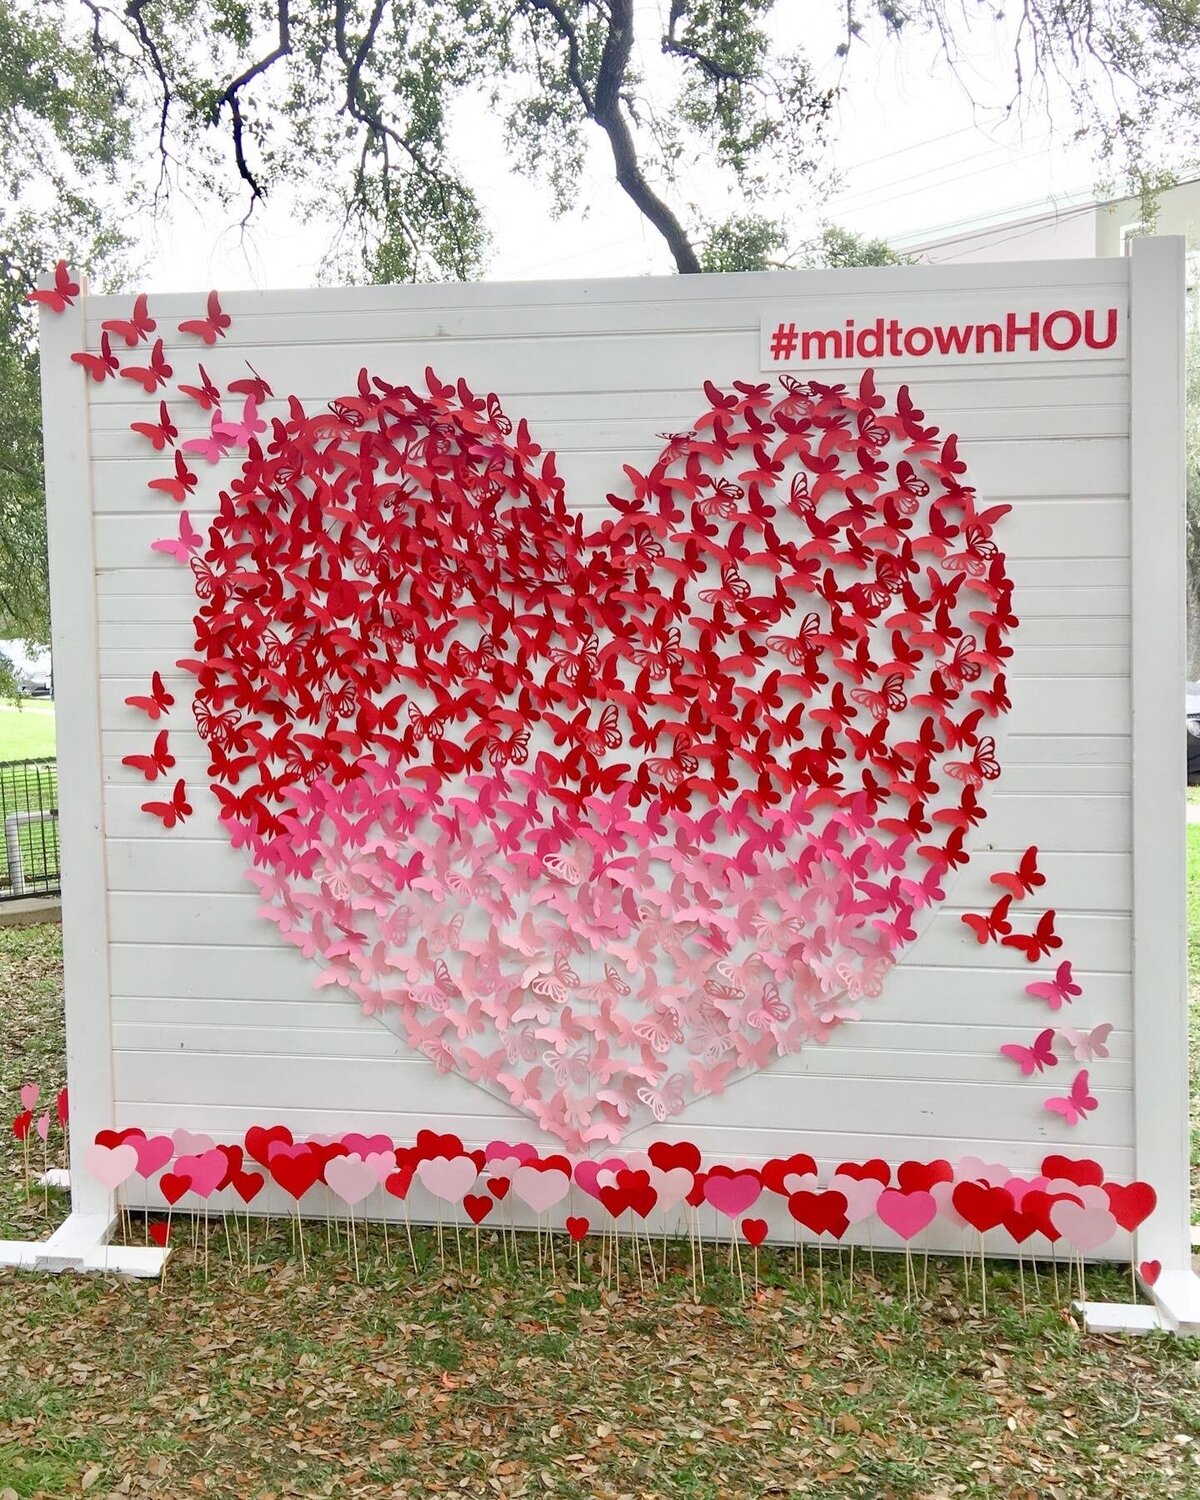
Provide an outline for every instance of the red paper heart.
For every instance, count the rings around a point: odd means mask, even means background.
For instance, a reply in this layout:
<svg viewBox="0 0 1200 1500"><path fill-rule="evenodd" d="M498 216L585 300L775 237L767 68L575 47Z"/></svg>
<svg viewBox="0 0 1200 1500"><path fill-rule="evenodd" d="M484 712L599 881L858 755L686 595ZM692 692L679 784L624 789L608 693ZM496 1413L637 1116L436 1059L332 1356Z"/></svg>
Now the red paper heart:
<svg viewBox="0 0 1200 1500"><path fill-rule="evenodd" d="M753 1218L747 1218L742 1220L740 1228L744 1237L752 1246L757 1247L765 1240L768 1230L767 1220Z"/></svg>
<svg viewBox="0 0 1200 1500"><path fill-rule="evenodd" d="M1104 1190L1109 1200L1110 1210L1119 1225L1131 1233L1147 1219L1157 1205L1157 1193L1150 1184L1138 1180L1127 1185L1104 1183Z"/></svg>
<svg viewBox="0 0 1200 1500"><path fill-rule="evenodd" d="M479 1225L482 1221L492 1210L495 1205L493 1198L483 1195L476 1195L467 1193L462 1200L463 1206L474 1224Z"/></svg>
<svg viewBox="0 0 1200 1500"><path fill-rule="evenodd" d="M906 1193L916 1191L930 1191L936 1183L952 1181L954 1176L953 1168L947 1160L936 1159L930 1162L905 1161L900 1164L897 1170L897 1179L901 1191Z"/></svg>
<svg viewBox="0 0 1200 1500"><path fill-rule="evenodd" d="M1155 1259L1141 1262L1138 1268L1139 1274L1147 1286L1153 1287L1161 1276L1162 1266L1160 1261Z"/></svg>
<svg viewBox="0 0 1200 1500"><path fill-rule="evenodd" d="M265 1185L265 1178L264 1173L238 1170L232 1177L231 1184L235 1191L245 1204L251 1203Z"/></svg>
<svg viewBox="0 0 1200 1500"><path fill-rule="evenodd" d="M415 1165L406 1165L387 1177L384 1185L387 1192L392 1196L402 1200L406 1198L415 1172Z"/></svg>
<svg viewBox="0 0 1200 1500"><path fill-rule="evenodd" d="M288 1145L276 1143L268 1163L268 1171L281 1188L298 1201L320 1178L322 1166L322 1158L307 1146Z"/></svg>
<svg viewBox="0 0 1200 1500"><path fill-rule="evenodd" d="M1098 1186L1104 1183L1104 1172L1102 1166L1092 1159L1068 1157L1060 1154L1051 1154L1044 1158L1041 1165L1042 1175L1051 1180L1068 1180L1080 1186Z"/></svg>
<svg viewBox="0 0 1200 1500"><path fill-rule="evenodd" d="M785 1184L785 1179L793 1175L803 1177L815 1175L817 1171L816 1161L812 1156L804 1153L797 1153L785 1159L774 1158L767 1161L762 1168L760 1174L763 1185L770 1191L784 1197L789 1196L789 1191Z"/></svg>
<svg viewBox="0 0 1200 1500"><path fill-rule="evenodd" d="M646 1218L655 1206L658 1196L657 1192L651 1184L647 1172L643 1170L622 1169L617 1172L617 1187L627 1205L641 1218Z"/></svg>
<svg viewBox="0 0 1200 1500"><path fill-rule="evenodd" d="M149 1238L153 1244L161 1248L165 1248L169 1240L170 1230L168 1224L164 1221L157 1221L149 1223L147 1231Z"/></svg>
<svg viewBox="0 0 1200 1500"><path fill-rule="evenodd" d="M956 1185L951 1196L954 1208L965 1221L982 1234L999 1226L1014 1211L1015 1205L1012 1195L1006 1188L971 1182L964 1182ZM1021 1201L1026 1203L1030 1194Z"/></svg>
<svg viewBox="0 0 1200 1500"><path fill-rule="evenodd" d="M503 1200L511 1188L511 1179L503 1177L489 1177L486 1182L490 1192L499 1200Z"/></svg>
<svg viewBox="0 0 1200 1500"><path fill-rule="evenodd" d="M138 1127L130 1127L119 1131L108 1129L99 1130L96 1134L95 1139L96 1145L112 1148L133 1137L145 1138L145 1131Z"/></svg>
<svg viewBox="0 0 1200 1500"><path fill-rule="evenodd" d="M700 1150L693 1144L685 1141L672 1143L660 1141L649 1144L647 1152L650 1161L658 1170L666 1172L680 1167L694 1174L700 1170L702 1158Z"/></svg>
<svg viewBox="0 0 1200 1500"><path fill-rule="evenodd" d="M251 848L266 915L324 965L320 981L342 984L433 1062L495 1089L576 1150L620 1136L636 1116L662 1120L779 1054L826 1038L882 980L943 894L942 875L965 861L964 834L982 815L975 791L1000 773L987 721L1005 712L1011 585L991 531L1007 507L979 508L952 436L941 441L903 389L891 413L868 371L856 390L790 381L706 389L710 407L662 455L591 533L569 511L555 464L497 405L427 376L428 396L362 373L357 394L310 418L296 399L267 449L254 445L197 558L196 716L229 836ZM572 959L604 951L605 974L585 981ZM353 875L343 855L354 827Z"/></svg>
<svg viewBox="0 0 1200 1500"><path fill-rule="evenodd" d="M276 1125L269 1127L253 1126L248 1129L245 1136L245 1149L252 1159L265 1168L269 1165L270 1147L278 1141L289 1145L293 1142L292 1132L286 1126Z"/></svg>
<svg viewBox="0 0 1200 1500"><path fill-rule="evenodd" d="M216 1191L222 1190L231 1184L236 1176L240 1173L244 1156L243 1147L236 1145L223 1145L219 1144L214 1148L225 1157L227 1164L227 1169L223 1177L217 1184Z"/></svg>
<svg viewBox="0 0 1200 1500"><path fill-rule="evenodd" d="M582 1241L587 1235L589 1228L589 1222L587 1218L580 1216L568 1216L565 1222L566 1228L572 1240L576 1242Z"/></svg>
<svg viewBox="0 0 1200 1500"><path fill-rule="evenodd" d="M788 1200L788 1208L793 1218L817 1235L829 1233L839 1240L850 1224L847 1215L847 1200L843 1194L835 1190L819 1192L801 1190L791 1195Z"/></svg>
<svg viewBox="0 0 1200 1500"><path fill-rule="evenodd" d="M170 1205L174 1206L190 1188L192 1184L192 1180L189 1176L166 1172L159 1177L159 1188L163 1196Z"/></svg>
<svg viewBox="0 0 1200 1500"><path fill-rule="evenodd" d="M863 1163L845 1162L839 1164L834 1175L845 1176L862 1182L868 1179L877 1181L886 1187L891 1180L891 1170L887 1163L880 1159L871 1159Z"/></svg>

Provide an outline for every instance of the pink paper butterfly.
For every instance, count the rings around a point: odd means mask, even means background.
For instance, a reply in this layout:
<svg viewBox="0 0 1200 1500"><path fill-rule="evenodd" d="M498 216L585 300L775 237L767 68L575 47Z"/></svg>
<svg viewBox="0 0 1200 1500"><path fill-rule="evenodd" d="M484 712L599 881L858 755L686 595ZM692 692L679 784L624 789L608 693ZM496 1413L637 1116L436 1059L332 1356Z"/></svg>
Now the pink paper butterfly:
<svg viewBox="0 0 1200 1500"><path fill-rule="evenodd" d="M1044 1106L1048 1110L1059 1113L1063 1116L1067 1124L1074 1126L1099 1104L1097 1099L1089 1093L1088 1072L1084 1068L1075 1076L1069 1097L1051 1097L1046 1100Z"/></svg>
<svg viewBox="0 0 1200 1500"><path fill-rule="evenodd" d="M1081 1032L1072 1028L1062 1027L1060 1033L1073 1048L1075 1060L1082 1062L1108 1057L1107 1039L1113 1028L1110 1023L1104 1023L1094 1028L1089 1032Z"/></svg>
<svg viewBox="0 0 1200 1500"><path fill-rule="evenodd" d="M1026 994L1043 1000L1055 1011L1082 993L1082 988L1074 982L1071 962L1065 959L1058 967L1053 980L1032 983L1026 986Z"/></svg>
<svg viewBox="0 0 1200 1500"><path fill-rule="evenodd" d="M656 1121L660 1123L666 1120L668 1116L679 1112L684 1106L683 1088L687 1082L683 1074L673 1074L658 1087L648 1086L638 1087L637 1098L650 1109Z"/></svg>
<svg viewBox="0 0 1200 1500"><path fill-rule="evenodd" d="M1058 1060L1053 1051L1054 1027L1049 1027L1038 1034L1030 1048L1015 1043L1003 1045L1000 1049L1001 1054L1011 1059L1019 1064L1024 1075L1029 1077L1035 1071L1040 1072L1049 1066L1056 1066Z"/></svg>

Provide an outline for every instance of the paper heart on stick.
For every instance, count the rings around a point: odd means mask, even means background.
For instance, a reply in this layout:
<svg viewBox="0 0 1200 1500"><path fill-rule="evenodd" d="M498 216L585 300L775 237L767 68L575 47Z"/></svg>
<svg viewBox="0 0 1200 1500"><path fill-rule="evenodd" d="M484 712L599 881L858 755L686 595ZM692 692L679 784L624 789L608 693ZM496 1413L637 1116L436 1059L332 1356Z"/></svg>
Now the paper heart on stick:
<svg viewBox="0 0 1200 1500"><path fill-rule="evenodd" d="M311 416L294 397L267 450L254 443L193 567L198 596L195 712L229 837L252 853L265 916L320 966L317 983L341 985L444 1072L459 1071L521 1108L575 1150L668 1115L854 1018L943 899L946 874L966 861L965 832L984 815L976 793L1000 772L989 722L1005 712L1011 585L992 531L1007 507L979 508L953 436L941 440L902 388L891 411L867 371L855 389L785 380L706 390L709 406L609 508L601 520L570 513L555 463L497 404L427 375L428 394L363 374L356 393Z"/></svg>

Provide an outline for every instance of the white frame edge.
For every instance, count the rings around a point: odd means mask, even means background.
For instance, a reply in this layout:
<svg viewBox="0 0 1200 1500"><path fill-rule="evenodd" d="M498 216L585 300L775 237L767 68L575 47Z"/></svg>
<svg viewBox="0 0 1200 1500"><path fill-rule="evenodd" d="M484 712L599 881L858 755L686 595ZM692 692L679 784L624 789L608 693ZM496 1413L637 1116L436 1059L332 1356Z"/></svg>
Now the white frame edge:
<svg viewBox="0 0 1200 1500"><path fill-rule="evenodd" d="M62 917L64 952L64 995L69 1099L71 1214L43 1245L8 1244L2 1261L50 1271L104 1269L148 1276L161 1268L164 1253L154 1248L130 1260L126 1247L107 1246L115 1216L113 1196L85 1169L84 1153L97 1131L113 1124L114 1103L103 790L100 726L93 510L92 506L88 377L69 355L85 346L86 281L81 276L79 298L60 314L41 308L39 335L43 411L55 413L53 427L43 426L56 709L60 839L62 850Z"/></svg>
<svg viewBox="0 0 1200 1500"><path fill-rule="evenodd" d="M1200 1330L1200 1281L1191 1270L1187 1031L1185 745L1178 728L1185 675L1184 570L1185 240L1180 236L1135 239L1130 258L1131 411L1131 644L1134 1110L1136 1172L1158 1192L1158 1207L1137 1233L1137 1259L1158 1259L1163 1266L1152 1293L1165 1325L1180 1332Z"/></svg>

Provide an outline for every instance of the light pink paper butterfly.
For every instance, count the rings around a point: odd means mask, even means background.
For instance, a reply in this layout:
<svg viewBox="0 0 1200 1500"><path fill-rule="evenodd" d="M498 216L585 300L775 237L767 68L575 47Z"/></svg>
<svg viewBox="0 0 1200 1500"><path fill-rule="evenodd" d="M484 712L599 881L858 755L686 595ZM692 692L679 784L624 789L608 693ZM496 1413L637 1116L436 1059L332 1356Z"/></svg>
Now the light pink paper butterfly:
<svg viewBox="0 0 1200 1500"><path fill-rule="evenodd" d="M1038 1034L1032 1045L1028 1047L1013 1043L1004 1045L999 1049L1001 1053L1019 1064L1024 1075L1029 1077L1035 1072L1041 1072L1047 1067L1057 1065L1058 1060L1053 1050L1054 1028L1048 1027Z"/></svg>
<svg viewBox="0 0 1200 1500"><path fill-rule="evenodd" d="M172 556L179 562L186 565L191 557L198 549L202 541L202 535L193 528L186 510L181 510L179 518L179 533L177 538L162 538L152 541L151 550L165 553Z"/></svg>
<svg viewBox="0 0 1200 1500"><path fill-rule="evenodd" d="M1048 1110L1061 1114L1068 1125L1074 1126L1098 1106L1098 1101L1089 1091L1088 1071L1084 1068L1076 1076L1072 1084L1070 1095L1066 1097L1052 1097L1045 1100L1044 1107Z"/></svg>
<svg viewBox="0 0 1200 1500"><path fill-rule="evenodd" d="M1070 1003L1072 999L1082 993L1082 988L1074 982L1071 962L1065 959L1058 967L1053 980L1032 983L1026 986L1026 993L1036 998L1044 1000L1052 1010L1057 1010L1065 1003Z"/></svg>
<svg viewBox="0 0 1200 1500"><path fill-rule="evenodd" d="M1061 1028L1060 1033L1073 1048L1075 1060L1082 1062L1108 1057L1107 1039L1113 1028L1112 1023L1104 1023L1094 1028L1089 1032L1082 1032L1066 1027Z"/></svg>

